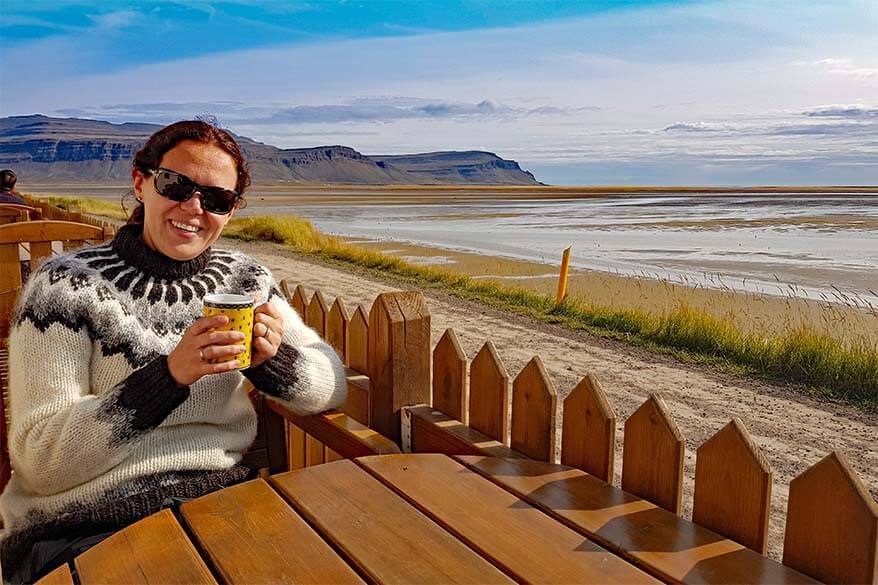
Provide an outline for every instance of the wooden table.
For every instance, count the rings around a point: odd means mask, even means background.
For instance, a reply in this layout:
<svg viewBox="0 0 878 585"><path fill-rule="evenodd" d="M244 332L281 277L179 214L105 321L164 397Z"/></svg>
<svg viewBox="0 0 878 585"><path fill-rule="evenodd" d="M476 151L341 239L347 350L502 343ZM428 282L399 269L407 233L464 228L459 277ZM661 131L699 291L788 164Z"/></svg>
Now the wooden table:
<svg viewBox="0 0 878 585"><path fill-rule="evenodd" d="M575 469L535 461L432 454L380 455L334 462L236 485L183 504L177 517L167 509L131 525L78 557L74 563L81 583L452 583L531 582L535 583L760 582L811 582L809 578ZM45 578L41 583L72 583L70 570L65 565Z"/></svg>

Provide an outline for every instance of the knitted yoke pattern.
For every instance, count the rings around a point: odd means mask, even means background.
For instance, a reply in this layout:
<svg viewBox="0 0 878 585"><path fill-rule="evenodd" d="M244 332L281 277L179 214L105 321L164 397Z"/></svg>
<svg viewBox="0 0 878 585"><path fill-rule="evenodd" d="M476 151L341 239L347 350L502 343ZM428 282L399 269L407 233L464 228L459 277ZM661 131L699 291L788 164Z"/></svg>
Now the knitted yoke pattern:
<svg viewBox="0 0 878 585"><path fill-rule="evenodd" d="M193 497L244 478L237 464L256 435L256 416L243 387L245 375L260 390L284 401L295 413L311 414L342 405L346 393L345 371L336 353L290 308L267 269L241 252L209 249L193 260L177 262L146 247L141 238L142 226L126 225L112 242L50 258L27 282L14 313L9 346L9 410L12 420L7 442L14 474L0 497L0 510L5 528L0 535L4 573L33 542L81 526L120 527L156 510L167 497ZM269 299L284 317L284 333L278 354L256 368L206 376L187 388L176 385L166 361L187 328L203 314L202 297L210 292L255 295L259 304Z"/></svg>

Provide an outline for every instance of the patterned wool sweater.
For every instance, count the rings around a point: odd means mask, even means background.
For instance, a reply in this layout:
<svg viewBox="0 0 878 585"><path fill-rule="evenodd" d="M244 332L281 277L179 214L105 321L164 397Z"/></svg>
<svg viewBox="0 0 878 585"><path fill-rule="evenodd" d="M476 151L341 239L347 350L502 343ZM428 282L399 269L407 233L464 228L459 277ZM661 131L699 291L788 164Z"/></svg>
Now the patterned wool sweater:
<svg viewBox="0 0 878 585"><path fill-rule="evenodd" d="M10 337L9 452L14 472L0 499L0 509L5 527L2 536L3 571L7 574L32 543L85 529L116 529L154 511L168 497L194 497L244 478L246 471L237 464L256 434L256 415L243 387L245 376L261 391L286 401L292 410L306 415L342 405L345 397L345 373L337 355L288 305L266 268L240 252L209 249L191 261L177 262L147 248L141 240L142 226L126 225L112 242L53 257L30 277L17 306ZM202 296L211 293L257 293L260 302L268 299L283 313L285 332L277 356L250 370L206 376L187 388L178 386L168 371L167 358L188 326L202 315Z"/></svg>

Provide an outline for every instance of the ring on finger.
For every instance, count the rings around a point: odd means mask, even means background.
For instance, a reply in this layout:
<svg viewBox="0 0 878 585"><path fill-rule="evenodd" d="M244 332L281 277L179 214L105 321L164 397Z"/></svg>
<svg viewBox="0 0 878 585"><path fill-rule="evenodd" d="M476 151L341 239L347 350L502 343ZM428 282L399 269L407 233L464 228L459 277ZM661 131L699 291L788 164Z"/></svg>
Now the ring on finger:
<svg viewBox="0 0 878 585"><path fill-rule="evenodd" d="M203 349L199 349L199 357L202 362L204 361Z"/></svg>

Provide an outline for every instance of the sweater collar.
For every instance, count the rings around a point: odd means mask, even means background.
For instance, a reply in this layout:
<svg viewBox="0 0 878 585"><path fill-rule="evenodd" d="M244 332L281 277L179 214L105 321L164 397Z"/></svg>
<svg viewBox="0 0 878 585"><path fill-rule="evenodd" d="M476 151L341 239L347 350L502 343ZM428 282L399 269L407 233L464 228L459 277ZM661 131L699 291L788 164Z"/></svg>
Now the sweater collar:
<svg viewBox="0 0 878 585"><path fill-rule="evenodd" d="M147 274L169 280L175 280L188 277L201 271L206 267L211 258L211 247L208 248L198 256L186 261L177 261L149 248L142 239L143 224L127 224L119 229L112 243L113 248L120 257L128 264L139 268Z"/></svg>

